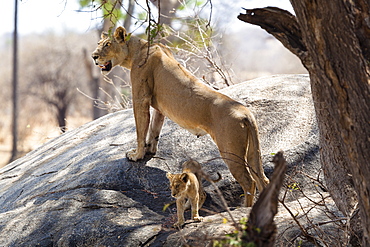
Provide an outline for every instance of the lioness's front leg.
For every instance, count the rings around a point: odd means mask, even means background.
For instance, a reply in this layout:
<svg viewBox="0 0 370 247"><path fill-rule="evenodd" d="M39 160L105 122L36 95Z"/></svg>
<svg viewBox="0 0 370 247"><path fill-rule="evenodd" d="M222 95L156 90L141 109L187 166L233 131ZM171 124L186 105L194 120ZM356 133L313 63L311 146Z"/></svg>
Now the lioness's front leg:
<svg viewBox="0 0 370 247"><path fill-rule="evenodd" d="M155 109L153 111L153 115L150 124L148 140L146 146L146 153L153 154L155 154L157 150L157 146L161 129L163 125L164 121L164 115Z"/></svg>
<svg viewBox="0 0 370 247"><path fill-rule="evenodd" d="M138 99L134 101L133 102L134 116L135 118L137 138L137 148L135 149L129 150L126 154L126 156L129 160L136 161L140 159L143 159L145 155L145 142L148 130L150 119L150 114L149 109L150 103L150 99Z"/></svg>

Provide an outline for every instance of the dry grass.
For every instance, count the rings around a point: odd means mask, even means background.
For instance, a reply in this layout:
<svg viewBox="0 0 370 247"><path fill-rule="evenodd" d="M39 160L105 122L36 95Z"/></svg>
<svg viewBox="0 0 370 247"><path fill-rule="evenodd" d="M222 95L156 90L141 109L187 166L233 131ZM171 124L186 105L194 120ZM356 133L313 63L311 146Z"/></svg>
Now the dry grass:
<svg viewBox="0 0 370 247"><path fill-rule="evenodd" d="M35 121L20 124L19 129L19 143L20 157L31 151L37 148L52 139L59 136L61 132L55 121L47 118L51 117L47 113L43 113L37 118L31 118ZM12 139L10 128L10 124L7 125L3 124L0 127L0 168L8 164L11 155ZM67 117L68 130L74 129L92 120L88 117L80 116L73 116L68 118ZM10 115L3 119L5 123L10 123ZM45 119L49 119L46 121L37 121L37 119Z"/></svg>

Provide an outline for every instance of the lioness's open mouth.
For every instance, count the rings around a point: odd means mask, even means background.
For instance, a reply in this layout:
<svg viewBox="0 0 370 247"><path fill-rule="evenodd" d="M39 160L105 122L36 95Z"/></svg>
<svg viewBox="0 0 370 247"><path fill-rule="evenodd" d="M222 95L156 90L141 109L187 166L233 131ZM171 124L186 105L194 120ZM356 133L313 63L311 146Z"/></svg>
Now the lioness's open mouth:
<svg viewBox="0 0 370 247"><path fill-rule="evenodd" d="M104 65L102 65L99 64L99 66L102 70L103 71L110 71L112 69L112 65L111 61L106 62Z"/></svg>

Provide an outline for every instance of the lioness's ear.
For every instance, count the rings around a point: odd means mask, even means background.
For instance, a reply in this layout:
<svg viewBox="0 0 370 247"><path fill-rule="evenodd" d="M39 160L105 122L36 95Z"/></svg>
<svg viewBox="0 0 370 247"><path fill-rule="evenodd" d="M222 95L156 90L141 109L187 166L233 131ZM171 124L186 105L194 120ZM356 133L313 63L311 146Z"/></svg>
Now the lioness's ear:
<svg viewBox="0 0 370 247"><path fill-rule="evenodd" d="M114 37L117 42L117 43L121 43L125 41L127 35L126 32L125 28L124 28L121 26L120 26L116 28L114 35Z"/></svg>
<svg viewBox="0 0 370 247"><path fill-rule="evenodd" d="M180 177L181 180L185 183L187 183L188 179L189 178L187 173L182 173Z"/></svg>
<svg viewBox="0 0 370 247"><path fill-rule="evenodd" d="M107 39L108 37L108 33L106 32L102 32L101 37L101 39Z"/></svg>

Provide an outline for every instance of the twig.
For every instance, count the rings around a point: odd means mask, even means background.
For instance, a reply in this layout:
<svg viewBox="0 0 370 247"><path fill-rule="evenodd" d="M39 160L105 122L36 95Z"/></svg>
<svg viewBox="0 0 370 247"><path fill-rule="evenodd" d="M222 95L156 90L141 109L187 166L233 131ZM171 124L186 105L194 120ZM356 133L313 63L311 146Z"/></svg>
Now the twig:
<svg viewBox="0 0 370 247"><path fill-rule="evenodd" d="M230 78L224 71L213 56L213 52L219 57L218 53L213 44L212 40L213 38L204 32L204 31L201 27L201 25L198 20L195 25L197 25L196 28L198 34L201 41L199 43L188 34L186 33L181 33L172 29L172 28L168 27L169 32L174 36L184 42L186 49L177 47L173 48L179 51L182 51L192 56L200 59L204 59L217 74L222 78L223 82L226 86L230 86L232 84ZM215 49L212 52L211 47ZM221 61L221 65L223 64Z"/></svg>
<svg viewBox="0 0 370 247"><path fill-rule="evenodd" d="M218 187L213 181L207 173L202 169L201 171L202 175L206 180L206 181L210 182L215 189L217 193L217 194L221 200L222 203L224 208L227 212L229 216L232 221L235 228L240 231L241 229L238 223L237 223L232 215L230 210L229 209L226 201L222 194L222 193Z"/></svg>
<svg viewBox="0 0 370 247"><path fill-rule="evenodd" d="M318 244L315 238L307 232L305 228L303 227L296 217L292 212L286 205L284 201L279 200L279 201L288 212L291 216L300 229L303 236L309 241L315 244ZM317 245L320 246L322 245Z"/></svg>

